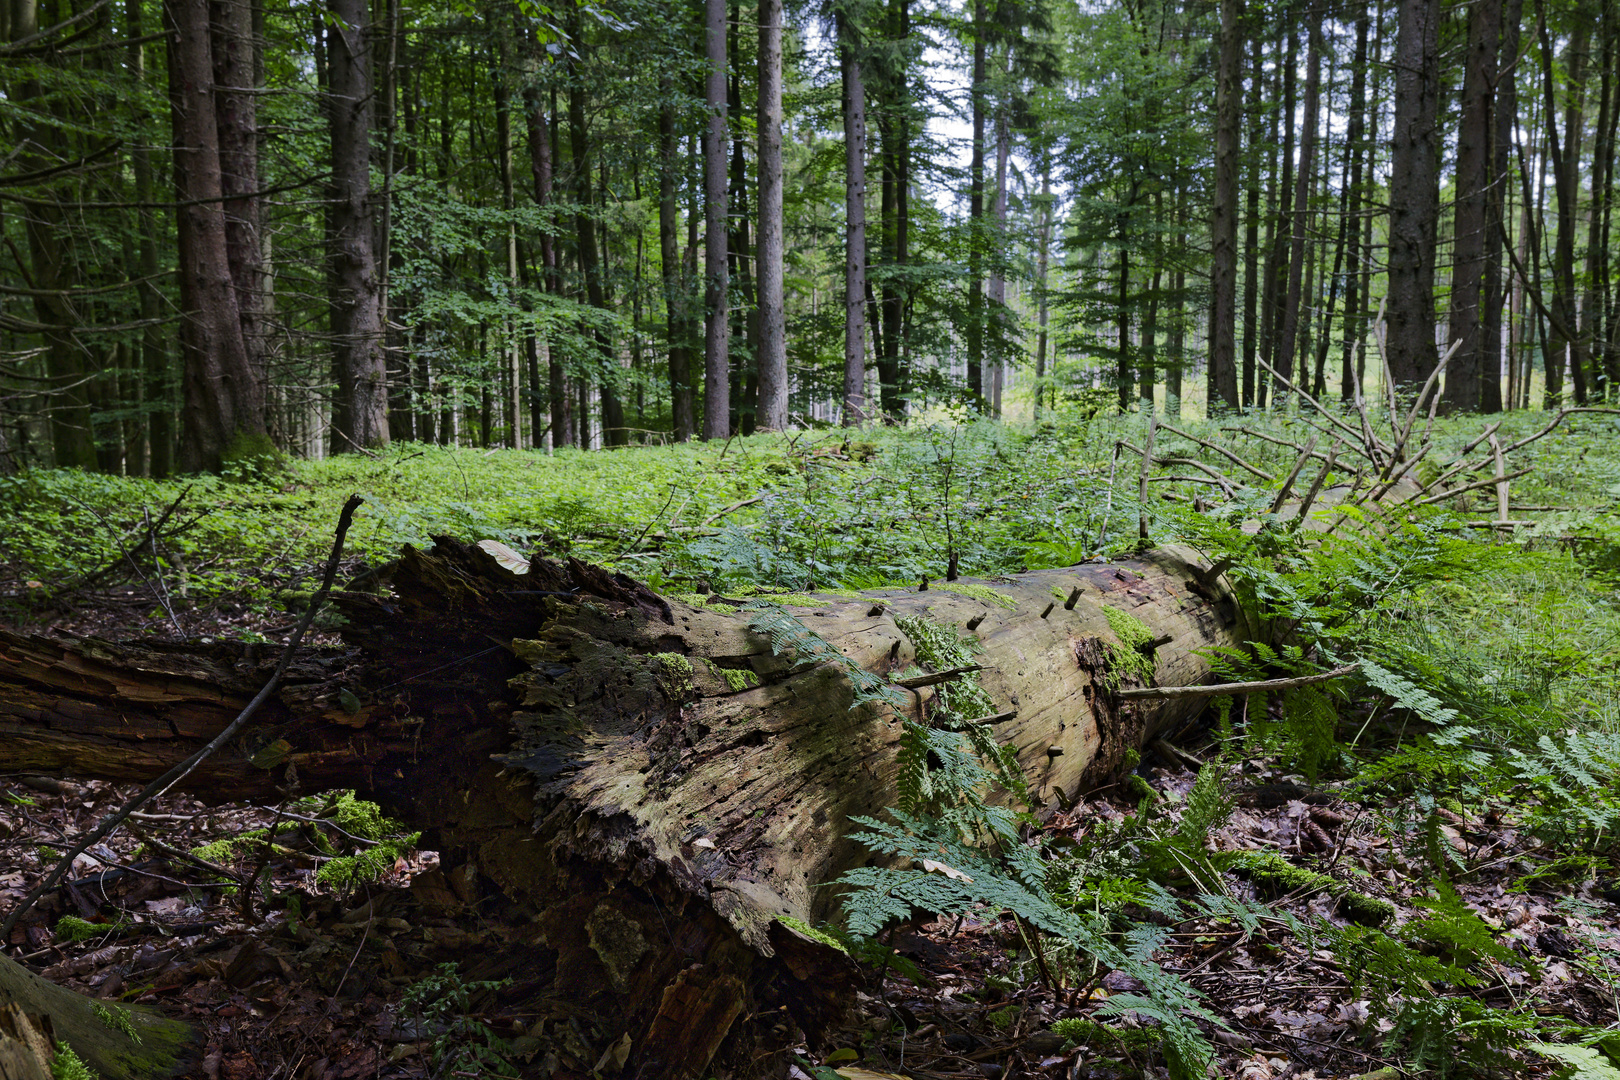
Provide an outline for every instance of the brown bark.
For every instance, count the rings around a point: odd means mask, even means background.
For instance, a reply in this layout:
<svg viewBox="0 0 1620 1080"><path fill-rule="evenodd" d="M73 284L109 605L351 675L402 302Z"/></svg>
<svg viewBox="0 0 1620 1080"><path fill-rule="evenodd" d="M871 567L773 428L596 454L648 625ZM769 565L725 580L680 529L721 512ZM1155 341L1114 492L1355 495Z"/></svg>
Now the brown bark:
<svg viewBox="0 0 1620 1080"><path fill-rule="evenodd" d="M1287 286L1279 324L1275 370L1283 378L1304 383L1306 373L1302 370L1297 377L1294 371L1297 339L1300 331L1300 313L1310 215L1310 196L1315 177L1313 161L1320 117L1321 52L1319 27L1314 17L1308 12L1307 76L1300 143L1300 159L1297 168L1287 274ZM1273 390L1273 405L1283 387L1279 386Z"/></svg>
<svg viewBox="0 0 1620 1080"><path fill-rule="evenodd" d="M173 156L178 200L177 235L180 267L183 433L179 466L185 471L218 470L232 449L251 455L269 448L265 424L264 372L253 365L245 334L239 300L241 285L232 276L218 118L214 102L214 31L209 0L169 0L164 9L169 29L169 80L175 145Z"/></svg>
<svg viewBox="0 0 1620 1080"><path fill-rule="evenodd" d="M708 115L703 135L703 164L705 219L705 383L702 437L706 440L728 438L730 412L728 298L727 222L728 212L726 163L727 123L727 0L705 0L706 69L705 93Z"/></svg>
<svg viewBox="0 0 1620 1080"><path fill-rule="evenodd" d="M1496 59L1502 9L1501 0L1481 0L1470 8L1457 150L1456 181L1457 194L1454 211L1454 259L1449 320L1449 340L1463 342L1449 364L1445 376L1444 406L1451 411L1478 411L1481 402L1481 383L1486 374L1482 309L1485 268L1493 88L1496 80Z"/></svg>
<svg viewBox="0 0 1620 1080"><path fill-rule="evenodd" d="M668 603L626 578L580 564L535 560L517 576L478 549L443 539L431 554L408 549L394 572L392 597L341 594L347 647L303 654L249 738L203 763L186 784L205 798L270 797L292 768L306 787L351 786L420 826L449 861L470 861L514 898L534 904L536 943L556 956L553 992L591 1010L613 1039L628 1033L640 1076L700 1077L711 1058L767 1037L753 1021L784 1005L812 1039L827 1025L856 975L844 959L777 920L826 918L836 897L821 885L862 860L849 820L894 804L901 719L872 705L851 711L852 689L841 669L776 655L743 614ZM1207 566L1188 550L1162 550L1119 563L1034 572L992 584L994 603L945 588L888 590L791 609L806 626L868 671L897 672L916 659L894 616L910 614L969 631L980 642L981 684L1008 719L996 725L998 740L1013 745L1040 804L1112 781L1141 740L1199 707L1186 699L1124 703L1109 687L1111 634L1104 606L1127 608L1163 643L1154 656L1157 683L1188 686L1211 676L1202 651L1255 636ZM149 779L220 732L276 660L251 645L163 646L0 637L0 770L45 770L126 780ZM925 715L935 689L911 691L909 708Z"/></svg>
<svg viewBox="0 0 1620 1080"><path fill-rule="evenodd" d="M866 147L866 105L859 37L847 12L839 11L836 19L843 96L842 107L845 148L845 306L843 399L843 426L853 426L868 418L865 388L866 377L865 312L866 274L865 167Z"/></svg>
<svg viewBox="0 0 1620 1080"><path fill-rule="evenodd" d="M332 446L339 453L388 445L390 438L387 414L387 380L383 348L382 299L375 229L377 203L370 186L370 138L374 122L373 43L369 5L363 0L328 0L332 18L328 34L329 125L333 167L331 215L331 250L332 322L340 402L334 418L339 437Z"/></svg>
<svg viewBox="0 0 1620 1080"><path fill-rule="evenodd" d="M781 0L762 0L759 11L759 79L757 113L758 145L758 220L756 257L759 295L758 320L759 328L757 429L767 431L783 430L787 427L789 386L785 329L782 140L782 30L783 8ZM673 132L668 138L667 160L674 157ZM665 257L668 264L674 249L672 244ZM673 209L673 190L667 200ZM674 265L665 274L674 273ZM673 235L673 212L670 231Z"/></svg>
<svg viewBox="0 0 1620 1080"><path fill-rule="evenodd" d="M1220 7L1219 65L1216 86L1215 178L1211 230L1211 304L1209 320L1208 398L1211 415L1223 406L1234 411L1239 407L1236 338L1238 181L1240 126L1240 68L1242 40L1239 0L1222 0Z"/></svg>
<svg viewBox="0 0 1620 1080"><path fill-rule="evenodd" d="M1436 366L1434 280L1439 200L1437 111L1439 94L1438 30L1440 11L1438 0L1400 0L1394 65L1395 85L1391 165L1387 321L1387 359L1395 385L1414 394Z"/></svg>

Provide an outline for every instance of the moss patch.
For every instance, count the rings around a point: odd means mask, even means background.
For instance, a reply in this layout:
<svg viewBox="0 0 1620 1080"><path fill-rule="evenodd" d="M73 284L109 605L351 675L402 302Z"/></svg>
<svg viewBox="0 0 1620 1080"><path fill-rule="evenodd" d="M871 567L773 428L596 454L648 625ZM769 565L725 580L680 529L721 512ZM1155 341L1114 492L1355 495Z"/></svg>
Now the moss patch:
<svg viewBox="0 0 1620 1080"><path fill-rule="evenodd" d="M808 924L794 917L785 915L780 915L775 918L785 926L806 937L847 954L848 950L845 946L830 934L812 927Z"/></svg>
<svg viewBox="0 0 1620 1080"><path fill-rule="evenodd" d="M1139 619L1125 611L1104 605L1103 612L1118 643L1107 643L1112 662L1106 678L1110 692L1117 692L1121 678L1128 676L1144 683L1151 683L1154 672L1154 662L1144 650L1153 640L1152 630Z"/></svg>
<svg viewBox="0 0 1620 1080"><path fill-rule="evenodd" d="M1305 890L1322 890L1338 897L1340 913L1351 921L1363 926L1374 927L1384 924L1394 917L1395 909L1388 901L1349 889L1332 877L1295 866L1276 852L1245 852L1233 866L1234 872L1252 881L1263 893L1272 896Z"/></svg>
<svg viewBox="0 0 1620 1080"><path fill-rule="evenodd" d="M1016 601L1004 594L984 584L949 582L951 583L934 583L930 587L939 591L951 593L1009 609L1017 608Z"/></svg>
<svg viewBox="0 0 1620 1080"><path fill-rule="evenodd" d="M740 692L760 684L760 680L757 674L750 670L719 667L713 667L716 673L727 685L732 692Z"/></svg>

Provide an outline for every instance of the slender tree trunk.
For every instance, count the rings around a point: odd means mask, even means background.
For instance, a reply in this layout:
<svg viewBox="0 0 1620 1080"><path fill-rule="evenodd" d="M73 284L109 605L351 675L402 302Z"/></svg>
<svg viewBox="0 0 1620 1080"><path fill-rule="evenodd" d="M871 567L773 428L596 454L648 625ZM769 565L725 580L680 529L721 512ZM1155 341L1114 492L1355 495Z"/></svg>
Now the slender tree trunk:
<svg viewBox="0 0 1620 1080"><path fill-rule="evenodd" d="M1215 175L1211 225L1211 303L1209 320L1207 389L1210 416L1224 408L1236 410L1239 405L1236 348L1237 232L1241 103L1240 71L1242 52L1241 0L1221 0L1219 51L1215 104L1216 123L1214 156Z"/></svg>
<svg viewBox="0 0 1620 1080"><path fill-rule="evenodd" d="M759 15L758 152L758 195L757 272L759 296L759 383L756 422L759 430L776 431L787 427L789 386L785 330L782 144L782 0L760 0Z"/></svg>
<svg viewBox="0 0 1620 1080"><path fill-rule="evenodd" d="M866 189L865 169L866 141L865 94L856 28L841 10L837 22L843 92L843 116L845 143L845 249L843 425L856 425L867 418L865 348L866 246L865 211Z"/></svg>
<svg viewBox="0 0 1620 1080"><path fill-rule="evenodd" d="M1119 412L1123 414L1129 411L1132 391L1133 376L1129 310L1130 258L1127 237L1122 233L1119 238L1116 293L1116 382Z"/></svg>
<svg viewBox="0 0 1620 1080"><path fill-rule="evenodd" d="M158 216L150 205L154 200L154 181L149 138L151 118L142 110L139 117L140 135L130 154L136 202L142 204L138 242L138 272L144 283L140 290L140 318L150 323L142 332L140 347L146 453L144 475L160 479L171 474L174 467L173 394L170 358L163 328L158 324L162 299L155 279L160 269L157 252ZM126 0L126 28L131 41L126 62L135 81L144 84L146 69L141 0Z"/></svg>
<svg viewBox="0 0 1620 1080"><path fill-rule="evenodd" d="M1342 206L1348 222L1344 233L1346 244L1346 293L1340 397L1347 404L1354 401L1359 389L1356 361L1357 346L1365 337L1364 310L1367 296L1362 288L1360 238L1365 160L1370 156L1365 129L1369 16L1363 8L1357 19L1347 137L1347 151L1350 162L1350 179Z"/></svg>
<svg viewBox="0 0 1620 1080"><path fill-rule="evenodd" d="M607 313L612 310L605 291L595 218L596 208L592 175L593 161L592 148L586 125L586 86L576 70L568 86L568 117L576 200L575 226L578 258L590 306ZM624 445L628 440L614 376L619 363L607 331L598 329L595 333L601 371L599 386L603 446ZM586 430L586 411L582 400L580 419L581 433ZM724 224L722 220L722 249L724 245ZM574 14L577 35L579 18Z"/></svg>
<svg viewBox="0 0 1620 1080"><path fill-rule="evenodd" d="M1261 154L1267 150L1261 93L1264 75L1263 49L1259 34L1252 36L1252 70L1247 104L1249 113L1250 133L1246 168L1248 179L1245 221L1243 343L1240 396L1241 406L1245 411L1255 405L1256 359L1258 345L1259 243L1261 172Z"/></svg>
<svg viewBox="0 0 1620 1080"><path fill-rule="evenodd" d="M1607 215L1606 194L1615 156L1613 121L1617 103L1615 99L1618 32L1615 1L1602 3L1599 36L1599 108L1594 130L1594 139L1590 170L1591 194L1588 206L1588 228L1584 274L1584 291L1580 309L1582 323L1579 335L1590 355L1592 397L1605 402L1614 388L1611 376L1616 359L1607 355L1604 321L1608 280L1608 253L1604 225Z"/></svg>
<svg viewBox="0 0 1620 1080"><path fill-rule="evenodd" d="M1308 41L1306 65L1307 70L1300 146L1289 253L1287 290L1281 317L1274 366L1279 375L1296 384L1303 381L1304 372L1294 373L1294 360L1300 325L1300 311L1302 300L1302 282L1310 217L1310 193L1316 177L1313 168L1320 114L1321 55L1319 24L1312 11L1306 14ZM1285 389L1280 383L1273 391L1273 403ZM1290 388L1286 392L1290 400L1295 395Z"/></svg>
<svg viewBox="0 0 1620 1080"><path fill-rule="evenodd" d="M1477 411L1480 406L1482 380L1486 377L1483 309L1488 220L1487 209L1490 174L1491 115L1502 10L1502 0L1475 0L1469 9L1456 164L1453 239L1453 264L1448 335L1449 343L1461 342L1445 373L1444 407L1451 411Z"/></svg>
<svg viewBox="0 0 1620 1080"><path fill-rule="evenodd" d="M1007 327L1005 263L1007 239L1007 181L1010 150L1010 133L1005 104L997 109L995 120L996 158L995 185L991 214L990 249L992 264L987 294L987 324L992 330L986 356L991 368L988 399L990 415L1000 418L1002 411L1002 397L1007 356L1005 346Z"/></svg>
<svg viewBox="0 0 1620 1080"><path fill-rule="evenodd" d="M703 142L705 209L705 411L702 436L706 439L727 438L730 434L730 372L728 315L727 142L727 5L726 0L705 0L706 68L705 90L708 113Z"/></svg>
<svg viewBox="0 0 1620 1080"><path fill-rule="evenodd" d="M335 450L367 449L388 445L386 368L383 349L381 296L376 247L376 206L370 186L370 137L374 125L373 62L369 4L364 0L328 0L332 19L327 39L329 73L330 135L332 154L333 300L339 392L343 405Z"/></svg>
<svg viewBox="0 0 1620 1080"><path fill-rule="evenodd" d="M660 244L668 339L668 366L675 440L683 443L695 434L695 391L692 379L692 342L695 330L691 321L691 291L680 252L677 198L677 172L681 164L674 106L667 102L674 86L666 79L662 95L667 103L660 110L659 201Z"/></svg>
<svg viewBox="0 0 1620 1080"><path fill-rule="evenodd" d="M968 392L973 408L984 408L985 390L983 375L984 345L983 240L985 145L988 19L985 0L973 0L971 32L973 39L970 97L972 140L969 173L969 195L967 301L966 352Z"/></svg>
<svg viewBox="0 0 1620 1080"><path fill-rule="evenodd" d="M1436 253L1439 200L1437 115L1439 92L1438 30L1440 19L1439 0L1399 0L1395 60L1394 126L1391 161L1387 323L1387 359L1396 386L1414 394L1438 363L1435 338L1436 321L1433 283Z"/></svg>
<svg viewBox="0 0 1620 1080"><path fill-rule="evenodd" d="M1051 154L1043 153L1041 157L1041 193L1038 214L1036 282L1037 314L1037 339L1033 417L1036 422L1040 422L1048 375L1047 367L1049 308L1049 267L1055 209L1051 188Z"/></svg>
<svg viewBox="0 0 1620 1080"><path fill-rule="evenodd" d="M1547 151L1553 170L1557 225L1552 264L1553 290L1548 367L1548 394L1551 404L1562 404L1561 373L1567 356L1576 404L1586 403L1586 348L1580 332L1575 275L1575 238L1579 226L1580 150L1584 125L1584 96L1591 23L1584 10L1574 10L1574 25L1565 48L1565 70L1564 127L1560 135L1552 58L1553 43L1547 27L1544 0L1537 0L1538 31L1540 38ZM1558 388L1554 391L1553 369L1559 369Z"/></svg>
<svg viewBox="0 0 1620 1080"><path fill-rule="evenodd" d="M1262 299L1261 357L1267 365L1275 366L1281 319L1287 250L1287 225L1292 219L1298 34L1292 25L1291 11L1285 8L1280 16L1286 21L1284 59L1277 77L1281 80L1283 138L1276 166L1268 178L1268 207L1276 209L1268 217ZM1265 407L1268 401L1269 375L1263 371L1257 377L1256 406ZM1276 118L1274 113L1271 142L1276 143Z"/></svg>

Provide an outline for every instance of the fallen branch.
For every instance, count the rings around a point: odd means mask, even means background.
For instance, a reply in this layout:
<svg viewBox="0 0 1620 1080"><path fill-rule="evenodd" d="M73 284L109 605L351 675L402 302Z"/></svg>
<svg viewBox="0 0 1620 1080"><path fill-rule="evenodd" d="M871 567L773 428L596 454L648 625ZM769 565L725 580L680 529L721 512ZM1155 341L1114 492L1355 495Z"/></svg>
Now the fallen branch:
<svg viewBox="0 0 1620 1080"><path fill-rule="evenodd" d="M1118 692L1117 697L1123 700L1158 700L1215 696L1227 696L1290 689L1336 679L1357 670L1360 663L1352 663L1326 672L1305 676L1246 682L1189 686L1129 688Z"/></svg>

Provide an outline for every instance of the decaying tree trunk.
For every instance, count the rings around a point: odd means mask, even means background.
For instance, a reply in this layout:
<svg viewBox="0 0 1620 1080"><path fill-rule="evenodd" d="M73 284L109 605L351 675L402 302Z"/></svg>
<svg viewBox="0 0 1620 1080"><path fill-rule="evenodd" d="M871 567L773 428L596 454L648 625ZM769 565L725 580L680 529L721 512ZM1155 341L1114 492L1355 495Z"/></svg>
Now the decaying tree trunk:
<svg viewBox="0 0 1620 1080"><path fill-rule="evenodd" d="M214 800L267 796L295 779L305 790L351 786L422 828L449 865L469 861L513 898L534 906L533 943L556 958L552 990L630 1044L627 1074L697 1078L717 1055L743 1063L768 1049L782 1006L812 1038L838 1013L856 975L843 955L804 936L780 918L813 923L834 914L835 895L821 886L866 857L849 837L851 815L878 815L895 802L900 719L876 703L852 710L853 690L842 668L776 655L745 613L715 601L696 607L664 600L631 580L584 564L536 559L519 575L478 548L442 539L431 553L408 549L394 571L391 595L341 594L346 649L308 653L243 744L210 759L186 780L189 790ZM857 598L799 597L786 606L807 628L867 670L887 675L915 664L915 650L895 618L916 615L979 641L980 683L997 705L996 737L1016 747L1033 796L1045 803L1111 782L1143 738L1197 711L1197 700L1123 701L1107 607L1127 610L1151 631L1158 685L1200 684L1211 674L1199 650L1254 638L1210 566L1188 549L1161 549L1134 560L1027 573L1006 580L872 591ZM251 646L158 647L0 636L0 768L149 780L222 729L262 682L276 658ZM938 686L906 690L915 717L926 714Z"/></svg>

